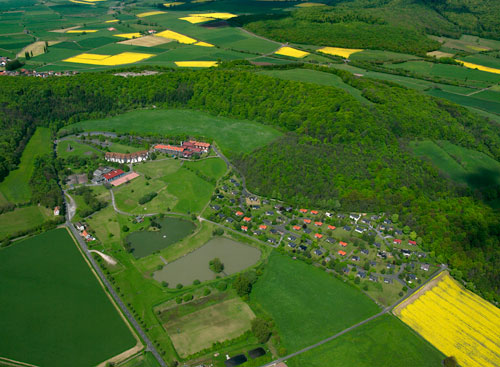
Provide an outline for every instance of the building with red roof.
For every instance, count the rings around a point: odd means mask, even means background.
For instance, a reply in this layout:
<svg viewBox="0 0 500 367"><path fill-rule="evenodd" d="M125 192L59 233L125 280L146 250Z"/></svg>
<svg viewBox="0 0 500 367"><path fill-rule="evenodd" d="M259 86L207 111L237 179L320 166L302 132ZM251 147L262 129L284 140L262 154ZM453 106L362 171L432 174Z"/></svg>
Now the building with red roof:
<svg viewBox="0 0 500 367"><path fill-rule="evenodd" d="M340 245L343 247L347 247L348 244L346 242L340 241L339 244Z"/></svg>
<svg viewBox="0 0 500 367"><path fill-rule="evenodd" d="M176 146L170 145L158 144L154 146L154 149L161 152L169 154L174 154L179 155L184 152L185 148L183 147Z"/></svg>
<svg viewBox="0 0 500 367"><path fill-rule="evenodd" d="M344 256L346 255L346 252L341 250L339 250L338 253L339 255Z"/></svg>
<svg viewBox="0 0 500 367"><path fill-rule="evenodd" d="M399 239L395 239L394 238L393 243L397 244L401 244L402 242L403 241Z"/></svg>
<svg viewBox="0 0 500 367"><path fill-rule="evenodd" d="M413 246L417 245L416 241L410 240L408 242L409 245L413 245Z"/></svg>
<svg viewBox="0 0 500 367"><path fill-rule="evenodd" d="M309 224L311 223L311 220L309 219L304 219L304 223Z"/></svg>
<svg viewBox="0 0 500 367"><path fill-rule="evenodd" d="M311 210L311 214L315 215L319 213L317 210Z"/></svg>
<svg viewBox="0 0 500 367"><path fill-rule="evenodd" d="M299 231L301 230L301 227L297 225L294 225L293 228L294 230Z"/></svg>
<svg viewBox="0 0 500 367"><path fill-rule="evenodd" d="M241 230L247 232L248 231L248 227L246 226L241 226Z"/></svg>
<svg viewBox="0 0 500 367"><path fill-rule="evenodd" d="M234 214L236 214L236 216L242 216L244 213L240 211L238 211Z"/></svg>
<svg viewBox="0 0 500 367"><path fill-rule="evenodd" d="M328 225L328 229L333 230L337 229L336 228L336 227L332 225Z"/></svg>
<svg viewBox="0 0 500 367"><path fill-rule="evenodd" d="M317 226L322 226L323 224L323 222L317 221L316 220L314 224Z"/></svg>
<svg viewBox="0 0 500 367"><path fill-rule="evenodd" d="M251 220L251 218L249 217L245 217L244 216L243 221L248 222L252 221Z"/></svg>
<svg viewBox="0 0 500 367"><path fill-rule="evenodd" d="M259 226L259 229L264 230L268 229L267 228L267 226L263 224Z"/></svg>
<svg viewBox="0 0 500 367"><path fill-rule="evenodd" d="M117 169L110 172L103 175L103 176L107 182L110 182L124 175L125 173L124 171L120 169Z"/></svg>
<svg viewBox="0 0 500 367"><path fill-rule="evenodd" d="M302 213L306 213L309 211L306 209L300 209L298 210Z"/></svg>
<svg viewBox="0 0 500 367"><path fill-rule="evenodd" d="M318 233L316 233L315 236L315 238L320 239L324 236L323 235Z"/></svg>

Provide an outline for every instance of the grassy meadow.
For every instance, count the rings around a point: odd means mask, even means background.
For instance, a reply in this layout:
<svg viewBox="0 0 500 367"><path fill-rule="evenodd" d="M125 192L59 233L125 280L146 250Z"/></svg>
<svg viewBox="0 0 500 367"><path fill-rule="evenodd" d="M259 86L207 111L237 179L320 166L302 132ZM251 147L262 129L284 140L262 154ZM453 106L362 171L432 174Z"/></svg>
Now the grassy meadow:
<svg viewBox="0 0 500 367"><path fill-rule="evenodd" d="M436 142L426 140L422 141L413 141L410 145L416 155L427 158L452 180L460 184L467 185L474 189L495 185L500 183L500 163L483 153L457 146L445 141Z"/></svg>
<svg viewBox="0 0 500 367"><path fill-rule="evenodd" d="M74 156L82 157L95 155L100 156L104 155L99 150L86 144L73 140L65 140L58 143L57 148L57 156L62 158L66 158Z"/></svg>
<svg viewBox="0 0 500 367"><path fill-rule="evenodd" d="M2 302L0 304L0 321L4 335L10 335L0 343L0 356L36 365L85 367L98 364L136 345L135 339L79 251L73 239L65 228L50 231L16 243L7 248L0 250L0 259L3 265L0 270Z"/></svg>
<svg viewBox="0 0 500 367"><path fill-rule="evenodd" d="M31 190L29 186L29 181L32 175L34 168L34 162L36 157L45 154L50 153L52 149L52 142L49 128L37 128L37 129L26 146L22 154L18 168L10 172L3 182L0 183L0 198L2 197L7 201L13 203L22 203L29 202L31 198Z"/></svg>
<svg viewBox="0 0 500 367"><path fill-rule="evenodd" d="M13 211L10 211L0 215L0 239L17 232L27 230L42 224L53 216L52 210L41 206L30 206L26 207L18 208Z"/></svg>
<svg viewBox="0 0 500 367"><path fill-rule="evenodd" d="M312 344L330 336L378 312L378 306L361 292L329 274L319 269L300 261L295 261L289 257L273 252L269 258L269 262L263 275L254 286L250 298L251 304L269 314L275 322L283 343L289 353Z"/></svg>
<svg viewBox="0 0 500 367"><path fill-rule="evenodd" d="M445 356L433 347L396 318L390 315L384 315L345 334L334 340L288 360L286 364L290 367L300 367L304 366L313 367L344 367L348 366L367 367L377 366L392 367L429 367L440 366Z"/></svg>
<svg viewBox="0 0 500 367"><path fill-rule="evenodd" d="M220 146L224 153L241 153L251 151L265 145L282 134L278 131L269 126L245 120L239 120L221 117L216 117L203 112L187 110L142 110L132 111L121 115L99 120L91 120L79 122L70 126L84 129L86 131L114 131L120 133L133 133L186 134L198 136L204 136L215 141Z"/></svg>

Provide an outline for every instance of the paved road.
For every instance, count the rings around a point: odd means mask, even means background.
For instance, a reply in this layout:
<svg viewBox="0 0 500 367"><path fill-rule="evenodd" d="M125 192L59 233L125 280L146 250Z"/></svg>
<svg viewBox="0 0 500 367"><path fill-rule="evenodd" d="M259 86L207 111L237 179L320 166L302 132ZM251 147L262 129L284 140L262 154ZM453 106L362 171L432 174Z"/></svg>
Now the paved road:
<svg viewBox="0 0 500 367"><path fill-rule="evenodd" d="M423 283L420 287L410 290L405 297L397 301L391 306L386 308L377 314L370 317L354 325L343 330L338 333L316 343L300 350L283 357L277 359L273 361L261 366L262 367L270 367L287 360L291 358L304 353L324 344L337 338L379 317L385 314L389 313L399 304L405 300L409 297L415 292L419 289L423 287L438 274L448 268L444 265L443 265Z"/></svg>
<svg viewBox="0 0 500 367"><path fill-rule="evenodd" d="M146 345L148 351L149 351L154 355L161 367L167 367L167 365L162 358L148 337L142 329L135 318L130 312L116 292L111 284L105 276L97 263L91 254L87 246L71 222L67 219L66 224L73 234L81 248L92 265L94 269L105 286L130 323L131 323Z"/></svg>
<svg viewBox="0 0 500 367"><path fill-rule="evenodd" d="M71 220L74 216L76 212L76 203L72 196L68 194L68 193L65 189L63 194L69 198L69 204L67 201L67 212L68 220L71 221Z"/></svg>

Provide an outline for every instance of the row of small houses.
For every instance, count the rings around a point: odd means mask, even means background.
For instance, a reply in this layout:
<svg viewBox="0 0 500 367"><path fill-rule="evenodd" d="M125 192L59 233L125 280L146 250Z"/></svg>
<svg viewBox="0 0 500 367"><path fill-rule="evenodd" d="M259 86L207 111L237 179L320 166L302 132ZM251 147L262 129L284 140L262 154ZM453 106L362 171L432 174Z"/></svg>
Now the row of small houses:
<svg viewBox="0 0 500 367"><path fill-rule="evenodd" d="M196 154L208 153L211 146L210 143L200 142L192 140L183 142L182 142L180 146L160 144L158 144L153 147L154 151L170 154L186 158L190 158ZM126 163L138 163L147 160L149 157L150 152L147 150L131 153L127 153L105 152L105 158L107 161L125 164Z"/></svg>
<svg viewBox="0 0 500 367"><path fill-rule="evenodd" d="M85 225L80 222L75 223L76 230L78 230L80 234L87 242L94 241L96 240L95 237L94 237L86 231Z"/></svg>

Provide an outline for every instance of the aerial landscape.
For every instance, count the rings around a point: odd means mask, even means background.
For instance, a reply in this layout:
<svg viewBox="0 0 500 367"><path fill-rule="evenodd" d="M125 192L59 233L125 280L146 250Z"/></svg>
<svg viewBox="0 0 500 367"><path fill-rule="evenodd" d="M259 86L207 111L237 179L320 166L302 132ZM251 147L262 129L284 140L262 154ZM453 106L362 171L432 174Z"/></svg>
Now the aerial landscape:
<svg viewBox="0 0 500 367"><path fill-rule="evenodd" d="M156 2L149 0L0 0L0 367L176 367L456 367L500 367L500 2L495 0L189 0Z"/></svg>

